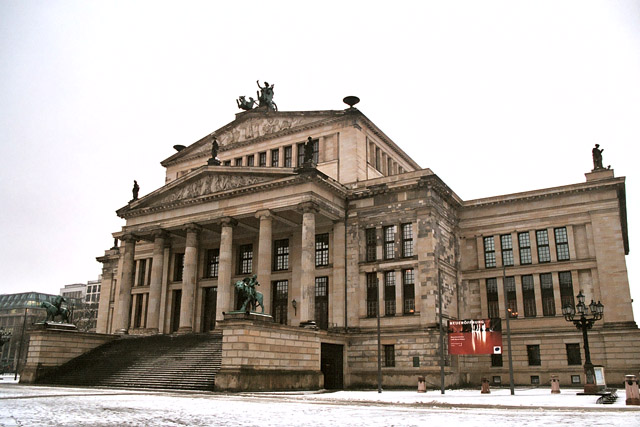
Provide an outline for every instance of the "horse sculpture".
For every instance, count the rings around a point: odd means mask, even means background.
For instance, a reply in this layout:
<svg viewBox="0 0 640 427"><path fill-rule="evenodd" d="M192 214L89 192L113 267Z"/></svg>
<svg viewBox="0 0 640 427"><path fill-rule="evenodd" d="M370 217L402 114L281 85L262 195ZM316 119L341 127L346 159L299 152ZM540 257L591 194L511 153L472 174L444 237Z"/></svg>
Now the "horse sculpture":
<svg viewBox="0 0 640 427"><path fill-rule="evenodd" d="M51 321L55 321L56 316L60 316L63 323L69 323L71 320L71 311L65 307L61 307L62 302L66 302L65 298L59 296L53 299L53 303L47 302L49 301L44 301L41 303L41 307L46 309L47 315L46 322Z"/></svg>
<svg viewBox="0 0 640 427"><path fill-rule="evenodd" d="M256 312L258 304L261 308L261 312L264 313L263 294L255 289L255 286L259 286L256 275L254 275L250 278L248 277L235 283L235 287L238 292L239 301L243 301L240 311L249 312L251 311Z"/></svg>

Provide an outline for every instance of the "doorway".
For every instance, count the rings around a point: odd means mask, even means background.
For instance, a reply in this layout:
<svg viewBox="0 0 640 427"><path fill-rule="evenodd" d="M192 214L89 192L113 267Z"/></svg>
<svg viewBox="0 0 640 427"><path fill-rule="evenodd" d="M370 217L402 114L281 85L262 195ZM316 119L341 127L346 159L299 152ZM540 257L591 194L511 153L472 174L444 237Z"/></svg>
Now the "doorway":
<svg viewBox="0 0 640 427"><path fill-rule="evenodd" d="M203 314L202 328L202 332L208 332L214 330L215 326L216 318L217 294L217 287L209 287L204 289L204 293L203 297L204 301Z"/></svg>
<svg viewBox="0 0 640 427"><path fill-rule="evenodd" d="M171 332L173 333L178 331L180 322L180 318L181 300L182 290L174 290L173 293L172 304L171 327Z"/></svg>
<svg viewBox="0 0 640 427"><path fill-rule="evenodd" d="M343 389L343 355L344 347L343 345L323 343L321 345L321 369L324 376L324 388L329 390L334 389Z"/></svg>

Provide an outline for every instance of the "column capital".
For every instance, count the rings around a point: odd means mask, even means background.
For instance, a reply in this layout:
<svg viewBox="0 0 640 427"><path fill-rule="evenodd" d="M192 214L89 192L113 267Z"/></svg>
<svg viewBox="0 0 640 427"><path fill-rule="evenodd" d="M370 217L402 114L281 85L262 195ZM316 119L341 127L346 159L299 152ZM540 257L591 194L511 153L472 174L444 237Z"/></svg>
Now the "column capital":
<svg viewBox="0 0 640 427"><path fill-rule="evenodd" d="M262 210L260 210L255 213L255 217L259 219L264 219L271 218L274 216L273 215L270 210L266 209Z"/></svg>
<svg viewBox="0 0 640 427"><path fill-rule="evenodd" d="M230 217L224 217L220 219L220 225L224 227L233 227L237 226L238 222L234 218Z"/></svg>
<svg viewBox="0 0 640 427"><path fill-rule="evenodd" d="M169 233L165 230L161 229L156 229L158 230L155 230L151 233L154 239L160 238L165 239L166 239L169 237Z"/></svg>
<svg viewBox="0 0 640 427"><path fill-rule="evenodd" d="M203 230L203 227L195 223L190 223L183 226L183 230L189 232L193 232L197 233Z"/></svg>
<svg viewBox="0 0 640 427"><path fill-rule="evenodd" d="M301 209L303 213L314 213L314 214L319 212L319 207L317 203L309 201L310 202L303 202L300 206L300 211Z"/></svg>
<svg viewBox="0 0 640 427"><path fill-rule="evenodd" d="M127 233L117 238L123 242L136 242L139 240L138 237L131 233Z"/></svg>

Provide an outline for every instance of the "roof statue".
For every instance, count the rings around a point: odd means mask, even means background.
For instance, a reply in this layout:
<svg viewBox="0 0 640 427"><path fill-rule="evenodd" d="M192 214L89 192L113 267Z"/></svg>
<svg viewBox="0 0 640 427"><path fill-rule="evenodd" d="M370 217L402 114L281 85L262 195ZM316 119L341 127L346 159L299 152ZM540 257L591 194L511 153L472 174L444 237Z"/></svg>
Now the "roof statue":
<svg viewBox="0 0 640 427"><path fill-rule="evenodd" d="M273 102L274 88L274 84L269 85L269 83L265 81L264 86L260 86L259 79L256 82L260 90L256 92L258 99L254 101L254 98L250 97L240 96L236 101L239 108L247 111L253 109L255 104L258 104L258 108L262 108L269 110L278 111L277 105Z"/></svg>
<svg viewBox="0 0 640 427"><path fill-rule="evenodd" d="M596 171L594 170L604 169L602 162L602 153L605 149L599 149L599 144L595 144L595 146L592 150L592 155L594 167L593 170Z"/></svg>
<svg viewBox="0 0 640 427"><path fill-rule="evenodd" d="M135 201L138 200L139 192L140 187L139 186L136 180L134 180L134 184L132 189L132 193L133 197L131 201Z"/></svg>
<svg viewBox="0 0 640 427"><path fill-rule="evenodd" d="M218 151L219 149L219 145L217 139L218 138L214 135L212 139L211 153L211 157L208 161L208 165L213 165L217 166L221 164L221 163L217 158Z"/></svg>
<svg viewBox="0 0 640 427"><path fill-rule="evenodd" d="M245 96L239 96L239 99L236 100L238 107L238 108L242 109L246 111L253 109L254 106L256 102L253 97L249 97L248 101Z"/></svg>

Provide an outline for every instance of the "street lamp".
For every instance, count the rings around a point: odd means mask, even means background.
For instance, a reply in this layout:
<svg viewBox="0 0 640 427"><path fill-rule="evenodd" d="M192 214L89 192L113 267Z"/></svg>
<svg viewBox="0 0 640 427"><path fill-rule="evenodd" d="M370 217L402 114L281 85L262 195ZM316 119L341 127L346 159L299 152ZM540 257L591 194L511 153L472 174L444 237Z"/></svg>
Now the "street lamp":
<svg viewBox="0 0 640 427"><path fill-rule="evenodd" d="M593 324L598 320L602 319L604 310L604 306L600 301L596 303L592 300L588 307L585 303L585 298L581 289L577 297L578 303L574 308L572 304L568 303L561 309L566 321L573 322L577 329L582 330L585 353L585 359L584 370L586 377L586 383L584 389L584 394L597 394L597 389L595 382L595 374L594 367L591 361L587 332L587 330L592 328Z"/></svg>

